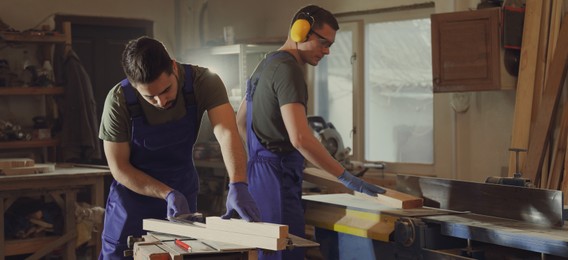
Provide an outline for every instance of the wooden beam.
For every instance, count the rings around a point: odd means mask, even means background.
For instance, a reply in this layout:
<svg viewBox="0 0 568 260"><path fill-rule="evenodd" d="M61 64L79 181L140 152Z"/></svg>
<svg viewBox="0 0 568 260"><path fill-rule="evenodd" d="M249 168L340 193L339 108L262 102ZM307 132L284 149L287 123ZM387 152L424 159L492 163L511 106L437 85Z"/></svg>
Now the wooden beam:
<svg viewBox="0 0 568 260"><path fill-rule="evenodd" d="M518 78L517 82L515 106L512 133L511 148L528 149L531 124L535 76L535 66L537 58L537 54L542 8L542 4L541 0L527 0L526 5L523 30L521 53ZM516 157L515 152L510 152L508 174L511 178L514 175L516 162ZM519 153L519 165L524 165L525 157L525 153Z"/></svg>
<svg viewBox="0 0 568 260"><path fill-rule="evenodd" d="M533 111L531 115L537 115L537 110L540 103L545 84L545 76L547 65L548 65L546 51L547 53L551 10L551 1L542 1L540 28L536 58L535 71L535 77L533 93L533 101L532 105ZM548 182L548 174L550 170L549 164L543 164L539 181L535 181L534 185L545 186ZM553 155L551 154L552 150L546 150L546 154L544 156L548 162ZM537 120L534 116L531 119L531 126Z"/></svg>
<svg viewBox="0 0 568 260"><path fill-rule="evenodd" d="M563 173L563 177L560 189L563 193L563 198L564 204L568 203L568 171L567 167L565 167L564 166ZM566 153L565 156L564 165L566 166L566 163L568 160L568 153Z"/></svg>
<svg viewBox="0 0 568 260"><path fill-rule="evenodd" d="M560 189L560 182L563 170L565 163L565 159L568 135L568 104L565 104L562 113L561 123L560 125L559 132L554 145L552 162L551 169L549 173L548 179L547 183L543 183L543 188L554 189Z"/></svg>
<svg viewBox="0 0 568 260"><path fill-rule="evenodd" d="M262 236L236 233L206 228L205 224L204 226L154 219L143 219L143 228L144 230L157 232L199 239L204 239L239 245L246 247L264 249L276 251L285 249L288 241L288 238L274 238Z"/></svg>
<svg viewBox="0 0 568 260"><path fill-rule="evenodd" d="M524 177L530 178L534 182L542 166L544 153L547 145L547 141L550 131L553 119L555 116L561 93L566 77L567 64L568 60L568 48L556 48L551 64L547 71L546 87L543 93L542 100L538 110L536 121L531 130L531 136L525 165L523 169ZM568 19L564 19L561 28L556 46L568 46Z"/></svg>
<svg viewBox="0 0 568 260"><path fill-rule="evenodd" d="M288 238L288 226L286 225L262 222L248 222L244 220L240 219L223 219L214 215L213 217L206 217L206 224L208 229L212 229L225 231L230 232L253 235L276 238Z"/></svg>
<svg viewBox="0 0 568 260"><path fill-rule="evenodd" d="M372 197L361 193L357 196L366 197L380 204L392 207L405 209L421 207L423 206L423 199L394 190L382 187L387 191L385 194L380 194L376 197ZM332 190L343 191L342 193L346 193L353 194L353 191L347 188L336 178L322 170L314 168L306 168L304 171L304 180L316 184L325 186Z"/></svg>
<svg viewBox="0 0 568 260"><path fill-rule="evenodd" d="M354 195L364 199L378 202L379 204L395 208L404 209L408 209L419 208L423 207L423 199L418 197L417 197L390 189L384 188L387 192L383 194L380 194L376 197L372 197L365 194L359 192L355 192Z"/></svg>

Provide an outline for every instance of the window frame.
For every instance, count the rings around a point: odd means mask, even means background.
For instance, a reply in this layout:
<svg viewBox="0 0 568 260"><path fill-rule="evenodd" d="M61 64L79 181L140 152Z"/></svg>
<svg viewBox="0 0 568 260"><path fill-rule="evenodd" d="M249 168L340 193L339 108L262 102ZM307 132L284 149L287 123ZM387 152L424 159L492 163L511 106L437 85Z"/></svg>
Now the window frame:
<svg viewBox="0 0 568 260"><path fill-rule="evenodd" d="M366 25L371 23L430 18L430 15L436 13L434 5L423 5L410 8L379 9L371 11L336 14L341 29L353 27L353 51L356 57L353 67L353 134L352 161L362 162L366 165L371 165L375 163L386 163L385 172L435 176L437 172L449 169L442 169L445 165L436 164L436 158L448 158L453 156L450 148L438 146L436 140L440 139L441 132L436 130L437 120L437 112L442 109L438 100L446 98L441 98L436 95L433 96L433 123L434 127L433 142L433 164L385 162L369 161L364 158L365 150L365 105L364 101L365 91L365 47ZM311 82L311 94L313 94L315 67L310 67L308 71L308 82ZM311 110L313 113L315 104L310 103ZM313 98L309 102L315 102Z"/></svg>

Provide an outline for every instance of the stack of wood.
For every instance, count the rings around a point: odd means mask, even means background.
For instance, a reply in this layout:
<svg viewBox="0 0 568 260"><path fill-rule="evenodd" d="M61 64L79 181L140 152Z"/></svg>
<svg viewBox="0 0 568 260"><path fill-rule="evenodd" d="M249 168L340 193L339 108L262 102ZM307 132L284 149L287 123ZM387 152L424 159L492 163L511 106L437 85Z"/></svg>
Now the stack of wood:
<svg viewBox="0 0 568 260"><path fill-rule="evenodd" d="M165 220L151 219L143 219L143 229L145 230L186 237L215 241L232 244L247 248L258 248L275 251L284 250L288 244L288 226L284 225L262 222L249 222L239 219L233 219L225 220L218 217L206 217L206 224L195 222L191 223L177 222L173 222Z"/></svg>
<svg viewBox="0 0 568 260"><path fill-rule="evenodd" d="M27 158L11 158L7 159L0 159L0 175L14 175L35 174L42 173L53 172L55 167L53 164L36 164L33 159Z"/></svg>
<svg viewBox="0 0 568 260"><path fill-rule="evenodd" d="M524 153L520 154L518 163L521 167L521 172L525 178L529 178L537 187L564 191L566 199L568 199L568 174L564 163L568 159L566 151L568 136L568 102L567 93L562 91L566 85L566 78L568 55L568 20L562 18L568 10L565 0L527 0L526 4L519 72L516 95L516 104L513 125L511 147L518 149L527 149L526 158ZM516 170L516 154L511 151L509 163L509 176L512 177Z"/></svg>

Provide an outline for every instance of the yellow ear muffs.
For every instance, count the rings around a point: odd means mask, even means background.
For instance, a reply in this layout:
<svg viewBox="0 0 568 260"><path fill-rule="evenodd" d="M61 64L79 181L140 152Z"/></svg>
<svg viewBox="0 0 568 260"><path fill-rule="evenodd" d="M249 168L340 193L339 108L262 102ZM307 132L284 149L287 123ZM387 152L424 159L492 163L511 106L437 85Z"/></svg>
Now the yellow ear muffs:
<svg viewBox="0 0 568 260"><path fill-rule="evenodd" d="M293 41L298 43L303 42L305 41L311 29L311 24L308 20L304 19L297 19L293 24L290 30L290 36Z"/></svg>

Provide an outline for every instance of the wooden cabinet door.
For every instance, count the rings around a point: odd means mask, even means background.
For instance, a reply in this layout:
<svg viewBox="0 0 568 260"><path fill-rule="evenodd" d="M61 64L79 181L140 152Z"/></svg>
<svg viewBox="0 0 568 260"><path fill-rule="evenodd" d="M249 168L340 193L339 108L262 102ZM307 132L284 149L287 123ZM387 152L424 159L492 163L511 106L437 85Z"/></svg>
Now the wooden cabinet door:
<svg viewBox="0 0 568 260"><path fill-rule="evenodd" d="M431 15L433 83L434 92L451 92L493 90L500 89L500 41L499 33L500 7L479 10L436 14Z"/></svg>

